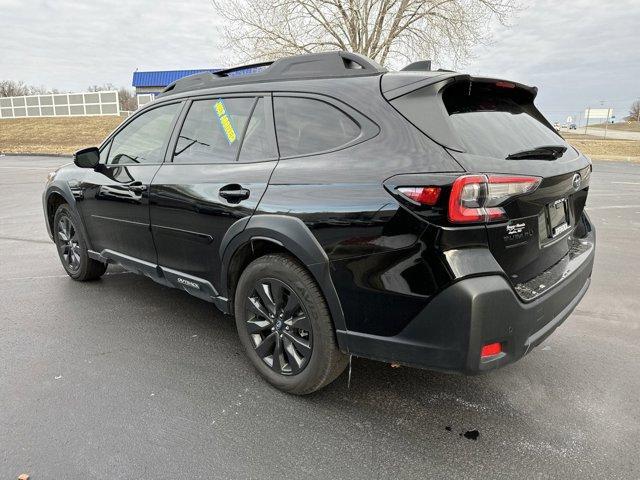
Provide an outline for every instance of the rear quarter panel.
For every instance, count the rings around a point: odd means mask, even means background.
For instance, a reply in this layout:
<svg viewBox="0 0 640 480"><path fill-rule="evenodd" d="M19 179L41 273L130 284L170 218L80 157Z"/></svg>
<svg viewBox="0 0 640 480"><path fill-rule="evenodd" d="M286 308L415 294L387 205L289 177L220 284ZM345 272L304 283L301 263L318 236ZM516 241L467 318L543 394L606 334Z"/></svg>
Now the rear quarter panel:
<svg viewBox="0 0 640 480"><path fill-rule="evenodd" d="M396 112L380 94L378 79L350 79L337 97L379 125L379 133L365 142L329 153L297 158L281 159L273 172L269 185L255 214L282 214L296 216L309 228L329 258L332 278L342 305L348 329L383 335L395 334L421 310L447 274L442 264L436 260L432 266L422 260L424 246L419 240L428 226L401 206L383 187L383 180L400 173L462 172L461 167L443 148L432 142ZM324 92L320 84L313 93L325 93L335 98L336 85Z"/></svg>
<svg viewBox="0 0 640 480"><path fill-rule="evenodd" d="M382 186L384 180L399 173L430 172L460 172L462 168L444 149L427 138L393 109L380 94L379 77L364 77L342 82L337 90L334 83L323 80L314 84L314 92L326 95L347 104L372 121L380 128L377 135L362 143L329 153L281 160L274 171L267 190L255 213L284 213L298 217L308 226L325 250L330 260L359 255L377 253L404 248L414 244L423 227L408 214Z"/></svg>

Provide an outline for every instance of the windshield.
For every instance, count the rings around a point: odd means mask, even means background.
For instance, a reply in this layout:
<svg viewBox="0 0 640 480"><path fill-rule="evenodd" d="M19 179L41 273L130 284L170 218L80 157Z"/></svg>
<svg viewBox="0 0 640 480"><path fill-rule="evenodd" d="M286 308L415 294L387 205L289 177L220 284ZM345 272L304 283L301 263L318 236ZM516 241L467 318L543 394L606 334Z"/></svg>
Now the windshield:
<svg viewBox="0 0 640 480"><path fill-rule="evenodd" d="M511 154L544 146L567 146L563 139L543 122L541 114L532 103L533 97L529 91L508 86L514 85L504 82L499 82L509 87L499 87L492 83L466 82L459 82L445 89L442 97L454 129L461 138L468 153L499 158L505 158Z"/></svg>

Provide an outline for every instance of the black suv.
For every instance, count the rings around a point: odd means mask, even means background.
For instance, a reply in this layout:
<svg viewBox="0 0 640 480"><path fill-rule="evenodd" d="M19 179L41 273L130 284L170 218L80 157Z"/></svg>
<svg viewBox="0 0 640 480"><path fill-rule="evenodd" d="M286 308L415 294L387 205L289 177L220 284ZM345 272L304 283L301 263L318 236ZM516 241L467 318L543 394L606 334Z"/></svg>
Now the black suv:
<svg viewBox="0 0 640 480"><path fill-rule="evenodd" d="M48 229L67 274L80 281L97 279L112 262L215 304L223 312L235 316L239 338L259 373L279 389L298 394L310 393L330 383L345 369L350 355L450 372L477 373L513 363L542 341L565 320L589 288L596 234L584 210L592 168L589 160L565 142L533 104L538 89L517 83L446 71L428 71L421 62L391 73L365 57L341 51L280 59L250 75L237 75L237 69L188 77L171 84L158 99L133 114L98 147L79 151L71 164L51 174L43 198Z"/></svg>

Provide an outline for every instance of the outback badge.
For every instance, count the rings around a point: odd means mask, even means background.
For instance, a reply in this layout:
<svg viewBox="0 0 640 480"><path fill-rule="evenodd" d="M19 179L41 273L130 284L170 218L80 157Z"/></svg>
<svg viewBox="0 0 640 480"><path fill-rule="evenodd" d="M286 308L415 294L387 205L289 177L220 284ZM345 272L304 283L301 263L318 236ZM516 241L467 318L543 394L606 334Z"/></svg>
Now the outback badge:
<svg viewBox="0 0 640 480"><path fill-rule="evenodd" d="M178 277L177 280L178 283L192 288L200 289L200 287L198 283L189 280L183 279L185 278Z"/></svg>

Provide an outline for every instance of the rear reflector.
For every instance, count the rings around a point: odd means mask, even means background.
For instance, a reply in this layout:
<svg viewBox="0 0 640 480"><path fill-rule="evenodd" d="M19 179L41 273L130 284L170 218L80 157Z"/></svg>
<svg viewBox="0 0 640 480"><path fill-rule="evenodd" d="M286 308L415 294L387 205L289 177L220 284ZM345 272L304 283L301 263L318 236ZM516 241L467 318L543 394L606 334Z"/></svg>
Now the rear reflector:
<svg viewBox="0 0 640 480"><path fill-rule="evenodd" d="M470 223L499 221L507 219L506 212L500 205L513 197L532 192L539 186L541 179L536 177L505 175L463 175L455 180L452 186L449 201L448 218L451 223Z"/></svg>
<svg viewBox="0 0 640 480"><path fill-rule="evenodd" d="M497 355L501 353L502 351L501 343L497 342L495 343L487 344L482 347L481 354L481 358L489 357Z"/></svg>
<svg viewBox="0 0 640 480"><path fill-rule="evenodd" d="M503 88L507 88L511 89L515 88L516 85L514 83L502 81L498 81L495 85L498 87Z"/></svg>
<svg viewBox="0 0 640 480"><path fill-rule="evenodd" d="M441 191L440 187L432 187L399 187L397 190L406 197L422 205L432 206L436 204L438 200Z"/></svg>

